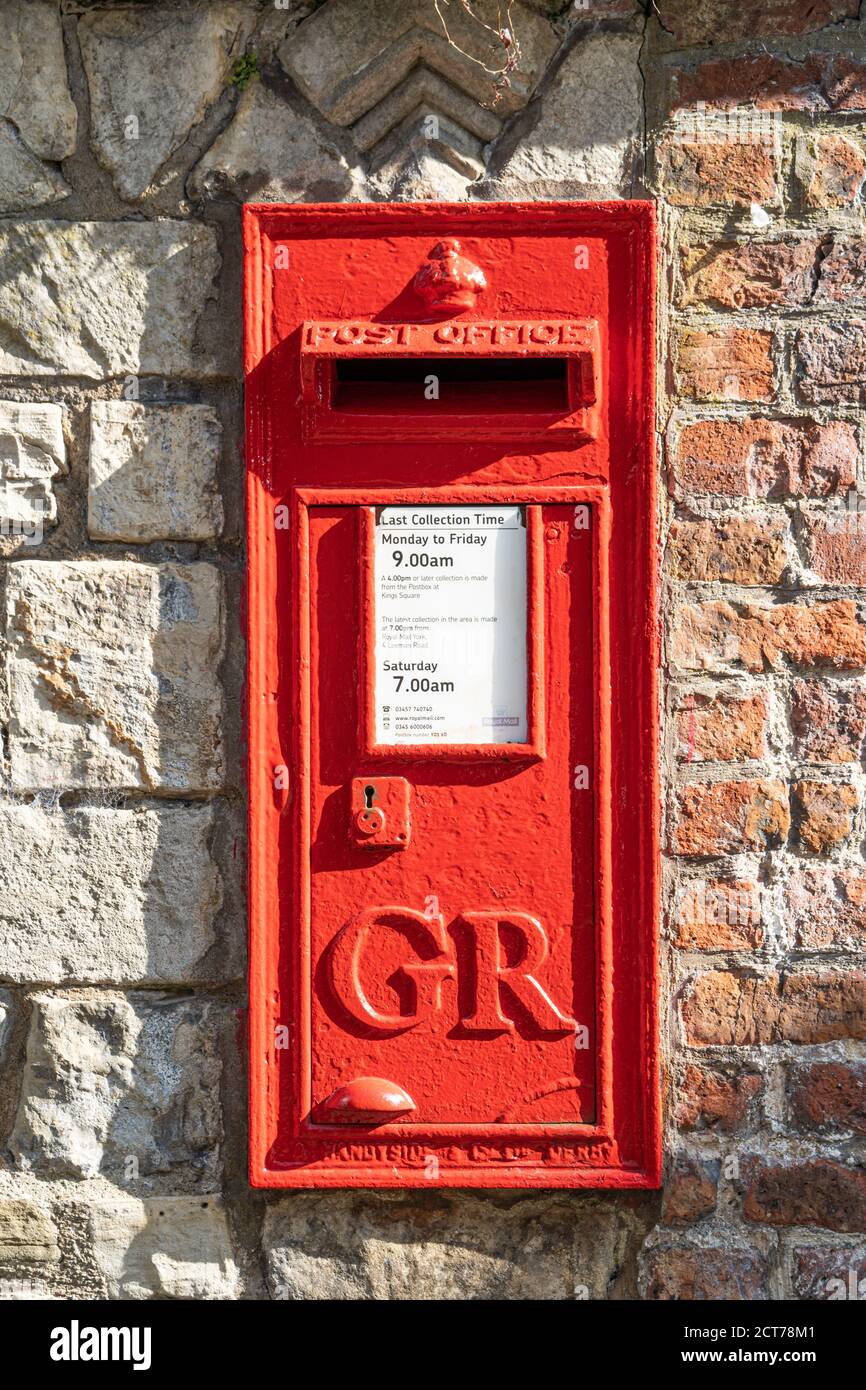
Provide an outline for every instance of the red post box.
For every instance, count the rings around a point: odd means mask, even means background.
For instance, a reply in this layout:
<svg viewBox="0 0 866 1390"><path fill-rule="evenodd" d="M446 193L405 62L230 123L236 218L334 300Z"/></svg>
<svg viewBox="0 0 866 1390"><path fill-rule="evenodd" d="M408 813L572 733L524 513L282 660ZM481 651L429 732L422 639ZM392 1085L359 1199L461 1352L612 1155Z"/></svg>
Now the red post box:
<svg viewBox="0 0 866 1390"><path fill-rule="evenodd" d="M659 1135L655 1037L658 784L655 749L657 640L653 480L653 219L648 203L247 207L245 211L249 570L248 602L251 961L251 1175L257 1186L647 1187L658 1183Z"/></svg>

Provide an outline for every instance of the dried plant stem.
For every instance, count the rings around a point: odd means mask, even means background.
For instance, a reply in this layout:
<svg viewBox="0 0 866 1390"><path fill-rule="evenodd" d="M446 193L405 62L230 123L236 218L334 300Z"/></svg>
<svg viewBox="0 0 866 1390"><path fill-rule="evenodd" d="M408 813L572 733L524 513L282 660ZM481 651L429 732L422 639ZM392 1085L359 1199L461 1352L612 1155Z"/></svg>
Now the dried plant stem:
<svg viewBox="0 0 866 1390"><path fill-rule="evenodd" d="M441 22L444 34L450 46L463 56L480 67L491 76L498 79L498 85L505 87L510 86L510 73L517 68L520 58L520 46L512 24L512 8L513 0L505 0L504 7L501 3L498 10L497 25L491 25L482 20L472 9L471 0L456 0L470 17L483 29L493 36L502 45L507 59L501 68L492 68L481 59L461 48L451 37L442 9L441 4L449 5L453 0L434 0L434 6Z"/></svg>

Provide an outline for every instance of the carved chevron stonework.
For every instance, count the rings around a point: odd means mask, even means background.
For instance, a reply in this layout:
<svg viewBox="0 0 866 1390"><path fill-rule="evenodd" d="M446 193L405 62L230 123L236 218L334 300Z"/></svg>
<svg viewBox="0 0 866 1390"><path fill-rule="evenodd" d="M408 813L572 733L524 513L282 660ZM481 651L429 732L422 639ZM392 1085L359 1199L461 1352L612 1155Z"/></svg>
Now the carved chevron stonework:
<svg viewBox="0 0 866 1390"><path fill-rule="evenodd" d="M462 179L476 179L484 170L484 147L500 133L505 120L526 105L559 43L558 33L539 10L555 11L557 5L531 5L517 0L509 7L512 27L520 46L520 64L503 85L494 74L503 66L503 48L485 26L498 27L505 7L496 0L473 0L474 19L459 2L438 5L447 25L447 36L433 0L370 0L364 7L364 23L359 25L357 0L328 0L282 46L278 58L303 95L332 123L349 129L360 151L369 155L371 172L381 171L392 187L407 163L444 162Z"/></svg>

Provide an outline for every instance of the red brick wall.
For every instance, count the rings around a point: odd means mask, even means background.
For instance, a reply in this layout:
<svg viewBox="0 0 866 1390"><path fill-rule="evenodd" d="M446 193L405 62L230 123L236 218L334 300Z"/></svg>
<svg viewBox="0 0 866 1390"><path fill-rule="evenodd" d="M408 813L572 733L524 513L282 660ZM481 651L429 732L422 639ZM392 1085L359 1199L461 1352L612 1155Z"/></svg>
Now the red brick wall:
<svg viewBox="0 0 866 1390"><path fill-rule="evenodd" d="M669 1038L667 1168L661 1221L643 1254L643 1288L649 1298L831 1298L866 1274L866 896L863 744L866 728L866 493L863 488L863 403L866 399L866 243L861 192L866 168L866 41L855 0L713 3L659 0L647 34L648 139L651 187L659 199L664 239L660 347L665 514L661 517L666 645L665 755L668 773L664 931L669 987Z"/></svg>

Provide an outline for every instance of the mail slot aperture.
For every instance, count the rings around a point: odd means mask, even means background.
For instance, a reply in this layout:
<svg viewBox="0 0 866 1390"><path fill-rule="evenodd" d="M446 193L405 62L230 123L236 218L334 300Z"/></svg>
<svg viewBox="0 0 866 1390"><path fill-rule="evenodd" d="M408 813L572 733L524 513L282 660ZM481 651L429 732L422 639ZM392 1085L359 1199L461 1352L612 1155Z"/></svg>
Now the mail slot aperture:
<svg viewBox="0 0 866 1390"><path fill-rule="evenodd" d="M655 924L657 911L656 648L652 440L653 218L646 204L255 207L245 209L248 433L251 1179L262 1187L648 1187L659 1182Z"/></svg>
<svg viewBox="0 0 866 1390"><path fill-rule="evenodd" d="M538 413L543 416L566 415L574 402L567 358L440 358L434 357L380 358L370 359L339 358L334 364L333 407L338 412L373 414L391 411L402 415L428 402L438 402L443 413L485 414Z"/></svg>

